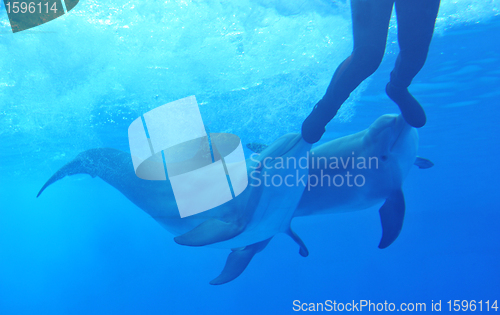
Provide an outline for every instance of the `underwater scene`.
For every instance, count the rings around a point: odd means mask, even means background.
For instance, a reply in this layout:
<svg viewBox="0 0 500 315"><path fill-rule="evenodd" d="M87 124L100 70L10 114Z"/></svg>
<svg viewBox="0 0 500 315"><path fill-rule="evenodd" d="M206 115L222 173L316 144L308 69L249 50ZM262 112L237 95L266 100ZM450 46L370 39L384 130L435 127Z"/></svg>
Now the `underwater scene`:
<svg viewBox="0 0 500 315"><path fill-rule="evenodd" d="M326 91L337 68L353 51L351 0L176 0L168 1L112 0L62 1L66 13L29 21L34 24L19 30L11 12L16 2L3 0L0 10L0 273L0 315L35 314L281 314L339 312L498 313L500 294L500 201L498 197L500 169L500 3L496 0L441 0L427 59L408 89L424 108L428 120L423 128L411 128L385 90L399 53L396 9L390 18L385 52L380 67L349 95L319 141L311 145L300 136L303 122ZM20 4L27 13L45 8ZM293 170L278 165L295 161Z"/></svg>

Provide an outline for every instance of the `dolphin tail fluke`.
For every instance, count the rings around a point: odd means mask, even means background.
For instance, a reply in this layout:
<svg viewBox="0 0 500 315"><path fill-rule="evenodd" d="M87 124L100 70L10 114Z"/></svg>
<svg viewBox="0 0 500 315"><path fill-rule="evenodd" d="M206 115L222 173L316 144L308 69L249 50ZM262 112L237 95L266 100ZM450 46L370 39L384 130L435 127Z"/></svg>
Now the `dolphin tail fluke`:
<svg viewBox="0 0 500 315"><path fill-rule="evenodd" d="M83 152L79 154L70 162L65 165L61 168L46 182L37 195L37 199L45 189L52 184L57 181L67 176L78 174L88 174L95 178L96 174L93 171L93 167L91 167L92 157L98 150L105 150L103 149L92 149Z"/></svg>
<svg viewBox="0 0 500 315"><path fill-rule="evenodd" d="M231 281L235 279L244 271L255 254L260 252L265 248L272 238L269 239L250 245L240 249L234 249L229 255L223 270L219 276L211 281L210 280L210 284L215 285L219 285L224 284Z"/></svg>
<svg viewBox="0 0 500 315"><path fill-rule="evenodd" d="M57 171L43 186L38 193L36 197L38 198L45 189L52 184L57 181L65 177L66 176L65 172L62 171L63 168Z"/></svg>
<svg viewBox="0 0 500 315"><path fill-rule="evenodd" d="M234 223L225 222L217 219L209 219L186 233L173 238L175 242L181 245L194 246L204 246L224 241L233 238L242 232L244 227Z"/></svg>
<svg viewBox="0 0 500 315"><path fill-rule="evenodd" d="M302 240L291 228L285 233L288 235L300 246L299 253L302 257L307 257L309 254L309 252L305 244Z"/></svg>
<svg viewBox="0 0 500 315"><path fill-rule="evenodd" d="M381 220L383 233L379 246L382 249L387 247L393 243L399 235L403 224L405 212L405 205L404 196L402 190L398 190L393 192L387 199L379 211Z"/></svg>

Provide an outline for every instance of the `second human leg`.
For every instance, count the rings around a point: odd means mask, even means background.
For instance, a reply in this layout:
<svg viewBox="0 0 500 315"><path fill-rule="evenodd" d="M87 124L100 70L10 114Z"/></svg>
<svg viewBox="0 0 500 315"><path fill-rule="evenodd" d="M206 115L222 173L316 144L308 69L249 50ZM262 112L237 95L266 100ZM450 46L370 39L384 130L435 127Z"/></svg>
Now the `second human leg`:
<svg viewBox="0 0 500 315"><path fill-rule="evenodd" d="M394 2L394 0L351 0L352 21L353 29L353 51L349 57L341 63L334 74L325 94L321 100L316 104L313 110L303 123L302 130L303 137L307 142L314 143L318 141L324 133L326 124L334 117L341 106L358 85L375 71L379 66L384 54L386 44L388 28Z"/></svg>
<svg viewBox="0 0 500 315"><path fill-rule="evenodd" d="M397 58L394 69L391 73L391 78L386 88L387 94L400 108L404 118L411 125L415 127L420 127L424 125L426 121L425 113L423 109L416 99L408 92L408 88L416 75L422 68L426 60L430 44L433 34L435 22L439 8L440 0L396 0L396 11L398 22L398 41L400 48L400 52Z"/></svg>

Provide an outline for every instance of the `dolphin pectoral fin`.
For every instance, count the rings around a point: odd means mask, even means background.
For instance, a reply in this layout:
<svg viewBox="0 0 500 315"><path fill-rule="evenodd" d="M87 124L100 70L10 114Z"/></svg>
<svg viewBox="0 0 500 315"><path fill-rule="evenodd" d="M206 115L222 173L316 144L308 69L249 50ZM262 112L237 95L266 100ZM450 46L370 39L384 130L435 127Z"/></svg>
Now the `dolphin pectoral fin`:
<svg viewBox="0 0 500 315"><path fill-rule="evenodd" d="M210 219L205 221L193 229L184 234L178 236L174 238L175 242L181 245L194 246L203 246L212 244L230 239L236 236L242 232L244 227L237 224L225 222L217 219Z"/></svg>
<svg viewBox="0 0 500 315"><path fill-rule="evenodd" d="M400 233L403 224L405 212L405 205L404 196L402 190L398 190L393 192L386 200L385 202L379 210L383 232L381 240L378 247L382 249L387 247L393 243L396 239Z"/></svg>
<svg viewBox="0 0 500 315"><path fill-rule="evenodd" d="M215 285L219 285L224 284L231 281L235 279L244 271L255 254L261 251L265 248L272 238L268 239L245 247L244 248L234 249L229 255L223 270L219 276L211 281L210 280L210 284Z"/></svg>
<svg viewBox="0 0 500 315"><path fill-rule="evenodd" d="M291 228L285 233L288 235L300 246L299 254L303 257L307 257L309 254L309 252L305 244L301 239Z"/></svg>
<svg viewBox="0 0 500 315"><path fill-rule="evenodd" d="M427 169L432 167L433 165L434 167L434 163L428 159L420 157L417 157L414 163L414 165L418 166L421 169Z"/></svg>

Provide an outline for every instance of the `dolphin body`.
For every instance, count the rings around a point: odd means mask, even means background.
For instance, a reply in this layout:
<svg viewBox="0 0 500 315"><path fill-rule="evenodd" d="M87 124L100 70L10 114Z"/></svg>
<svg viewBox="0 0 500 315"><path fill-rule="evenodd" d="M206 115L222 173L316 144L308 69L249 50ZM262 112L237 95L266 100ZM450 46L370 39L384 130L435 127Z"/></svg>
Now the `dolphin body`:
<svg viewBox="0 0 500 315"><path fill-rule="evenodd" d="M222 284L233 280L243 272L255 254L263 250L276 233L286 233L300 246L299 254L305 257L309 253L303 241L289 226L293 217L361 210L386 200L380 210L383 234L379 247L386 248L399 236L403 222L405 207L401 186L412 165L416 163L421 169L433 166L431 161L416 157L418 142L417 130L407 125L401 115L384 115L379 118L366 130L328 142L309 152L311 146L304 141L299 134L288 134L278 139L269 146L258 144L248 145L260 155L247 160L247 171L251 180L245 191L230 201L213 209L181 219L169 181L151 181L140 179L135 175L130 154L115 149L105 148L84 151L56 172L41 189L37 197L50 185L68 175L85 174L100 178L117 189L127 198L152 217L175 236L174 240L179 244L190 246L213 246L233 249L222 272L210 284ZM264 185L263 181L274 176L284 179L291 176L306 177L306 185ZM299 158L305 158L308 163L308 169L278 167L278 163ZM340 185L341 177L345 181Z"/></svg>
<svg viewBox="0 0 500 315"><path fill-rule="evenodd" d="M333 140L318 147L313 150L310 160L312 164L309 169L311 186L317 182L316 187L306 190L294 215L299 216L345 212L365 209L380 203L384 202L379 211L382 225L383 234L378 248L386 248L397 238L402 228L405 211L405 203L402 187L403 182L414 164L421 168L428 168L433 166L432 162L426 159L417 157L418 141L418 134L416 129L407 124L401 115L382 115L369 128L357 133ZM328 177L332 179L330 185L326 183ZM322 176L324 178L323 185L320 185Z"/></svg>

